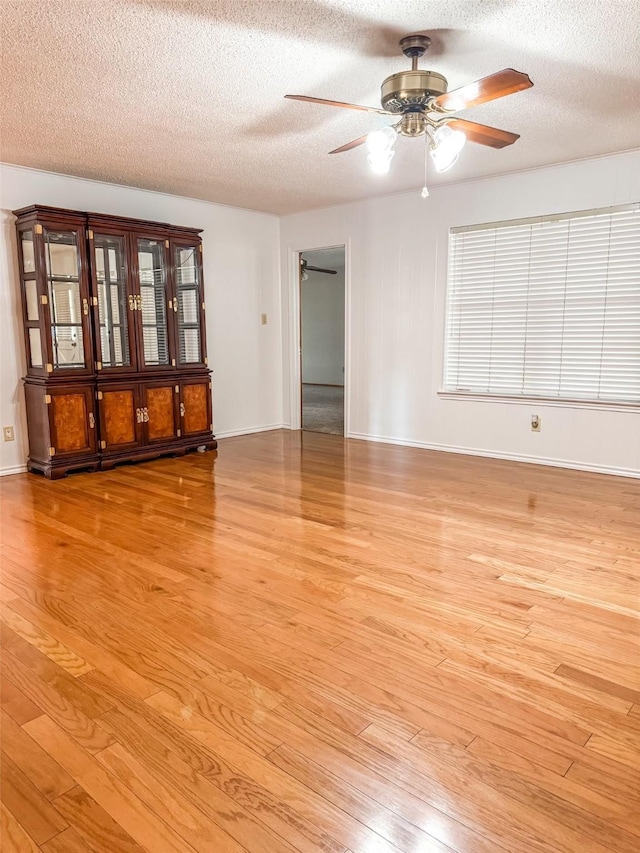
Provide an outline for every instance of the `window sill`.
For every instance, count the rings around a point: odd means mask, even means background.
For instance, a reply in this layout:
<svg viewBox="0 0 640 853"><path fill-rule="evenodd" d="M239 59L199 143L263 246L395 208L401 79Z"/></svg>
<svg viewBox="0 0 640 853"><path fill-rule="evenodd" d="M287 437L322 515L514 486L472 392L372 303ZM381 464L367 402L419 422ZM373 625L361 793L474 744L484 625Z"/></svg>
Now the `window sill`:
<svg viewBox="0 0 640 853"><path fill-rule="evenodd" d="M450 391L441 390L437 392L438 396L443 399L471 402L493 402L505 404L550 406L551 407L586 409L602 411L610 411L640 413L640 403L633 403L605 401L600 402L569 399L528 396L485 394L474 392Z"/></svg>

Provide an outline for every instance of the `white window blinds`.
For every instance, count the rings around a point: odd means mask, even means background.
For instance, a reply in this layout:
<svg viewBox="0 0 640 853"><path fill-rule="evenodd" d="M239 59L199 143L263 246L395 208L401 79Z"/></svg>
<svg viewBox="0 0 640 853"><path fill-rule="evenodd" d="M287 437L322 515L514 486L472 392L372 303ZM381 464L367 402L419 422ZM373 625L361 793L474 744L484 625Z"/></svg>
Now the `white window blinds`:
<svg viewBox="0 0 640 853"><path fill-rule="evenodd" d="M455 229L451 231L444 390L464 393L551 398L573 400L640 403L640 204L629 206Z"/></svg>

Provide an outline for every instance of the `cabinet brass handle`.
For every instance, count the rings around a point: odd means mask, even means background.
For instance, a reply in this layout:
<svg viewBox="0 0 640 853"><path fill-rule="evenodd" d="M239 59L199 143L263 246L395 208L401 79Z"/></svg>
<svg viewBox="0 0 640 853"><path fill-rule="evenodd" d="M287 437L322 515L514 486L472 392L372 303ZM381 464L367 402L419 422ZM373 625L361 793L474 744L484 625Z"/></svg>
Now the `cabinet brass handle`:
<svg viewBox="0 0 640 853"><path fill-rule="evenodd" d="M185 406L183 402L181 402L180 405L180 413L181 417L184 417L185 415Z"/></svg>
<svg viewBox="0 0 640 853"><path fill-rule="evenodd" d="M88 317L89 311L89 304L87 299L83 298L82 302L83 306L83 314Z"/></svg>
<svg viewBox="0 0 640 853"><path fill-rule="evenodd" d="M91 411L89 414L89 425L91 429L95 428L95 419L94 415Z"/></svg>
<svg viewBox="0 0 640 853"><path fill-rule="evenodd" d="M136 408L136 420L137 424L142 423L142 411L140 408Z"/></svg>
<svg viewBox="0 0 640 853"><path fill-rule="evenodd" d="M178 301L177 296L173 301L173 309L176 314L178 311Z"/></svg>
<svg viewBox="0 0 640 853"><path fill-rule="evenodd" d="M136 310L136 305L134 296L130 294L128 297L129 310L132 311Z"/></svg>
<svg viewBox="0 0 640 853"><path fill-rule="evenodd" d="M146 407L142 409L143 421L145 423L149 421L148 407L147 409Z"/></svg>
<svg viewBox="0 0 640 853"><path fill-rule="evenodd" d="M135 298L136 302L136 309L139 311L143 310L142 309L142 296L141 294L137 294Z"/></svg>

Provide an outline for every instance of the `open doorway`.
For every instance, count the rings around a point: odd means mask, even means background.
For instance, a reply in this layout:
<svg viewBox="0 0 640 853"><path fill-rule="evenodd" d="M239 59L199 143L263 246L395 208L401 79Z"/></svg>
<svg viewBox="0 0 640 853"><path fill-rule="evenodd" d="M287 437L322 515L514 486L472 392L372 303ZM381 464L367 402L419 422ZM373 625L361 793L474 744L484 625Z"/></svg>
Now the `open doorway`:
<svg viewBox="0 0 640 853"><path fill-rule="evenodd" d="M300 257L301 388L302 429L306 431L340 435L344 435L345 321L345 247L302 251Z"/></svg>

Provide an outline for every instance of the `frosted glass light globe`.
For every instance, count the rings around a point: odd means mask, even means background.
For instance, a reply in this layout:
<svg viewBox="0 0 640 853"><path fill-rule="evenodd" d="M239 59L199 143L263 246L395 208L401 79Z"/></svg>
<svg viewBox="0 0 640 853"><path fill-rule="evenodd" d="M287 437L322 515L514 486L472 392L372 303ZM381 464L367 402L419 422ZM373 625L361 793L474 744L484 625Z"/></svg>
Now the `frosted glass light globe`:
<svg viewBox="0 0 640 853"><path fill-rule="evenodd" d="M366 142L368 150L371 154L375 154L386 151L391 149L395 143L397 136L396 131L392 128L388 126L373 131L368 134Z"/></svg>

